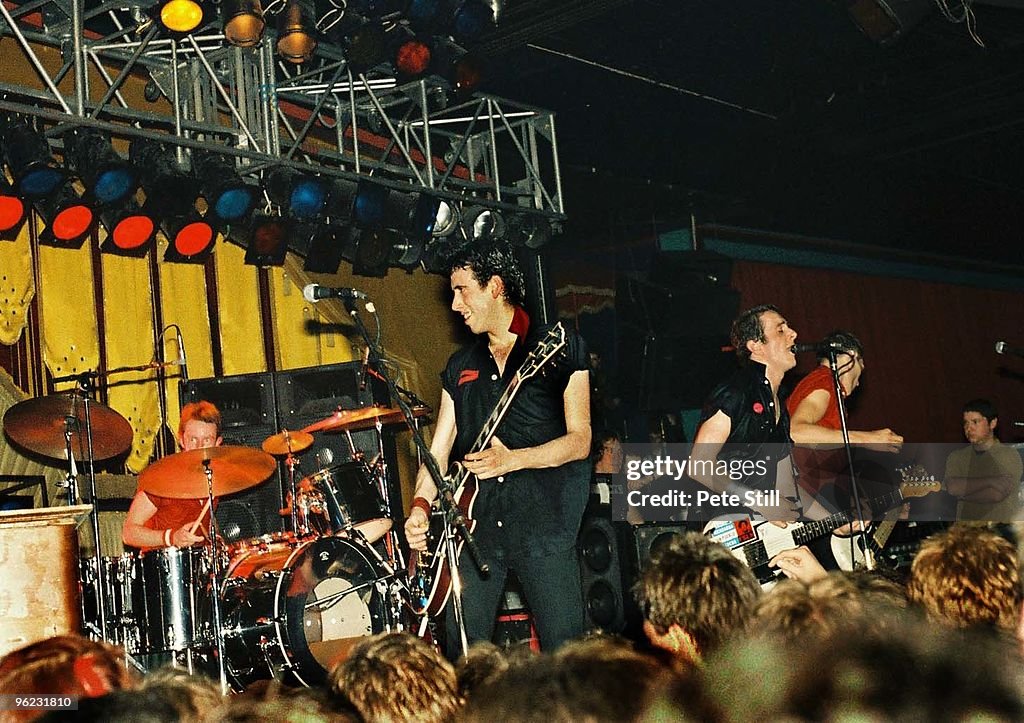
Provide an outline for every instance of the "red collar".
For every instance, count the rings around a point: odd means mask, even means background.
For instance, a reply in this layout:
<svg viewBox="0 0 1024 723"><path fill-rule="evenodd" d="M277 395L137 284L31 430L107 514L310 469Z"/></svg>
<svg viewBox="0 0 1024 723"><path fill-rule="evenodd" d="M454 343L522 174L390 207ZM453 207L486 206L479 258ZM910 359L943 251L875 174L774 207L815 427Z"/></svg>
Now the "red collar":
<svg viewBox="0 0 1024 723"><path fill-rule="evenodd" d="M526 311L521 307L517 305L513 307L513 316L509 327L509 331L518 337L517 344L523 341L530 327L530 318Z"/></svg>

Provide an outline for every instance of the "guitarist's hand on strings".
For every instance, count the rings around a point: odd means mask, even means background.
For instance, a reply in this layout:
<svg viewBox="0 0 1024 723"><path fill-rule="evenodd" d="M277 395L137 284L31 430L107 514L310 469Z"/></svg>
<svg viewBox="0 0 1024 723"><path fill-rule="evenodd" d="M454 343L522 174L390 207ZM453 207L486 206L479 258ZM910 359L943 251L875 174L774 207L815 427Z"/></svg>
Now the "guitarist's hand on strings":
<svg viewBox="0 0 1024 723"><path fill-rule="evenodd" d="M769 566L778 568L788 577L807 584L822 578L827 577L828 573L805 545L794 549L787 550L773 557L769 562Z"/></svg>
<svg viewBox="0 0 1024 723"><path fill-rule="evenodd" d="M474 474L478 479L491 479L520 468L514 465L514 451L507 448L498 437L494 437L489 447L478 452L466 454L463 460L463 464L467 470Z"/></svg>

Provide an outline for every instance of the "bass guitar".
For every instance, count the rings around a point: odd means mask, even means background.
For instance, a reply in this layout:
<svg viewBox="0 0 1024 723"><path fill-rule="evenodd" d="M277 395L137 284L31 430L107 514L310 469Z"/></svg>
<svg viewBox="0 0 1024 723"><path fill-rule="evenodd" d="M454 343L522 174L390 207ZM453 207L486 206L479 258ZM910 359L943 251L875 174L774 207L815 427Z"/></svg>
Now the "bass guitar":
<svg viewBox="0 0 1024 723"><path fill-rule="evenodd" d="M412 592L411 608L418 615L437 615L446 605L451 592L451 577L445 545L448 538L437 529L443 522L442 516L434 514L431 529L428 535L428 550L424 552L414 551L410 556L409 569ZM524 382L541 372L566 344L566 333L562 323L558 321L530 352L509 383L467 453L482 451L489 445L501 422ZM479 488L476 477L460 464L456 463L450 467L446 476L455 491L454 496L470 532L474 531L473 508ZM456 542L456 557L461 553L463 541L460 536Z"/></svg>
<svg viewBox="0 0 1024 723"><path fill-rule="evenodd" d="M748 517L712 520L704 527L704 534L724 544L734 556L748 566L763 585L771 584L781 572L768 566L769 561L783 551L802 546L851 522L848 512L840 512L822 519L810 522L790 522L784 529L769 522ZM916 472L918 468L908 468L899 470L904 480L893 492L867 501L867 505L873 510L887 510L902 504L906 499L925 496L941 490L941 484L932 478L920 479Z"/></svg>

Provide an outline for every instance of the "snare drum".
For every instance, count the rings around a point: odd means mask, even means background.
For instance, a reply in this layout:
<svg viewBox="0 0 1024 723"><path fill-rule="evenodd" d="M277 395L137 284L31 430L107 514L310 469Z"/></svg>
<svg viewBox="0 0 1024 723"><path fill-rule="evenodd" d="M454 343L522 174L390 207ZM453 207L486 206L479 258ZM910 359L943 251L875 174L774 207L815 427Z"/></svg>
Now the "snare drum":
<svg viewBox="0 0 1024 723"><path fill-rule="evenodd" d="M352 529L360 531L367 541L373 543L381 538L391 529L392 521L387 515L379 492L361 462L352 461L313 473L301 481L298 488L297 508L300 513L299 535L322 534L341 534ZM327 515L321 522L321 515Z"/></svg>
<svg viewBox="0 0 1024 723"><path fill-rule="evenodd" d="M265 552L247 550L232 560L226 573L221 596L226 669L235 686L242 690L254 680L274 678L288 672L301 684L307 686L325 684L329 670L361 639L385 629L385 595L381 588L384 577L364 544L343 538L328 537L306 541L295 547L282 546Z"/></svg>
<svg viewBox="0 0 1024 723"><path fill-rule="evenodd" d="M209 588L210 568L208 547L179 548L169 547L145 551L135 559L132 593L134 612L138 620L140 636L139 653L151 654L186 650L196 638L198 602Z"/></svg>

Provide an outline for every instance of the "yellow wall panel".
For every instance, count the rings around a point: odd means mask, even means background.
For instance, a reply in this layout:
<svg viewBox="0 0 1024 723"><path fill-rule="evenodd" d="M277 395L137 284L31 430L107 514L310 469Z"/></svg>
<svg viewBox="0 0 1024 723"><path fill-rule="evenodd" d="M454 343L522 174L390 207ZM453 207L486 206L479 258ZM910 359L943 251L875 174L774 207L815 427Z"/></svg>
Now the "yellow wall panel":
<svg viewBox="0 0 1024 723"><path fill-rule="evenodd" d="M43 357L44 364L55 377L97 369L99 362L98 327L94 299L94 278L90 246L87 242L79 250L44 246L39 246L39 303ZM73 388L73 383L58 385L58 389Z"/></svg>
<svg viewBox="0 0 1024 723"><path fill-rule="evenodd" d="M244 250L221 239L216 248L215 263L219 304L220 328L223 368L224 375L231 375L266 371L267 367L263 347L259 293L258 269L244 264Z"/></svg>
<svg viewBox="0 0 1024 723"><path fill-rule="evenodd" d="M154 359L154 322L148 258L133 258L104 254L101 258L104 295L103 312L105 332L105 350L108 369L146 364ZM108 378L108 404L123 415L132 426L134 434L132 449L126 461L128 469L133 472L141 471L151 459L161 423L157 372L152 371L119 373Z"/></svg>
<svg viewBox="0 0 1024 723"><path fill-rule="evenodd" d="M211 342L211 326L208 306L205 270L204 264L159 262L158 269L162 320L165 328L174 323L180 328L187 357L189 377L200 378L212 376L214 368ZM166 386L167 408L167 424L176 439L179 415L178 382L180 378L180 368L171 368ZM171 360L179 358L175 330L166 331L162 344L163 359ZM158 239L158 252L161 258L168 243L161 233Z"/></svg>
<svg viewBox="0 0 1024 723"><path fill-rule="evenodd" d="M269 282L274 325L275 352L279 369L292 369L351 361L359 356L358 350L363 346L362 340L353 336L351 341L345 333L347 328L355 336L355 331L351 324L346 324L345 328L322 317L317 304L306 301L302 294L303 288L308 279L294 267L298 264L290 263L284 267L270 268Z"/></svg>
<svg viewBox="0 0 1024 723"><path fill-rule="evenodd" d="M32 269L32 256L27 222L13 242L0 241L0 343L11 345L17 343L27 324L27 311L35 291Z"/></svg>

